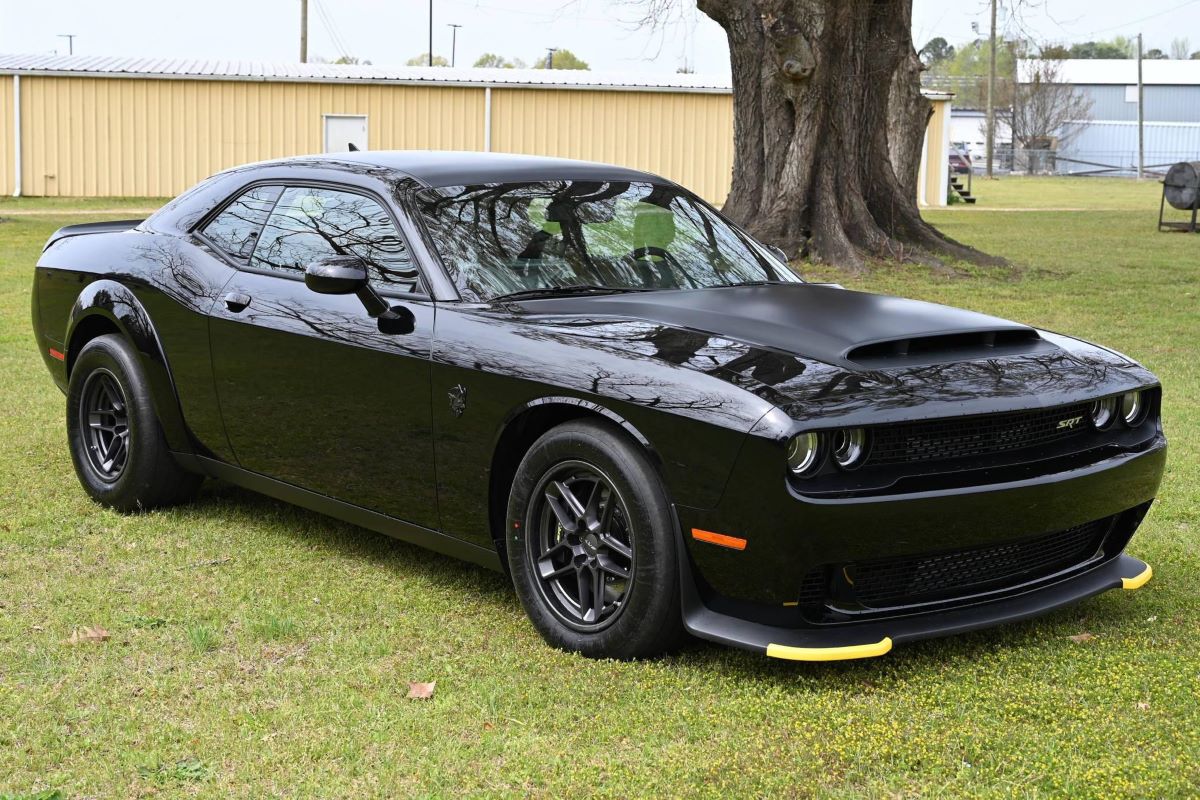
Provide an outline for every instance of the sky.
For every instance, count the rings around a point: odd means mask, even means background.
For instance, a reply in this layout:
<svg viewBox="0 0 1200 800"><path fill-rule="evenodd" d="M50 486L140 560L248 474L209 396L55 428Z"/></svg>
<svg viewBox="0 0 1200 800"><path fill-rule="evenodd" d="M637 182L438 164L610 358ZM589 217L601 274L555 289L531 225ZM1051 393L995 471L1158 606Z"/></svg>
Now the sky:
<svg viewBox="0 0 1200 800"><path fill-rule="evenodd" d="M433 0L434 53L450 58L452 24L458 24L456 64L469 67L481 53L492 52L529 61L545 57L547 47L567 48L600 71L672 73L684 65L701 74L728 75L728 53L723 31L695 8L695 0L678 0L675 13L655 29L637 26L641 7L638 0ZM58 35L75 33L74 54L257 60L279 62L298 61L300 0L205 0L201 3L163 0L0 0L0 53L68 53L68 40ZM1188 37L1193 50L1200 50L1200 0L1023 0L1019 15L1002 11L1002 28L1039 41L1068 42L1145 33L1146 47L1167 50L1173 37ZM396 65L428 49L429 0L309 0L309 56L333 60L346 53L382 65ZM937 35L954 44L973 39L972 22L987 32L987 0L914 0L914 39L918 48Z"/></svg>

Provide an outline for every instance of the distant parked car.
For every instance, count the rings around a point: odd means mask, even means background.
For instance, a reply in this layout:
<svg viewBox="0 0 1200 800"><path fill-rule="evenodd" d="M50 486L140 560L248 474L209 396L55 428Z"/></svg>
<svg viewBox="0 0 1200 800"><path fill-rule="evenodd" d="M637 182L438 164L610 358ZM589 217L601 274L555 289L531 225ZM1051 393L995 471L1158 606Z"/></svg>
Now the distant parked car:
<svg viewBox="0 0 1200 800"><path fill-rule="evenodd" d="M129 512L187 500L208 475L508 573L534 626L553 645L598 657L639 658L672 648L685 633L787 659L828 660L882 655L898 642L954 633L1036 615L1112 588L1139 588L1152 571L1124 550L1155 497L1165 460L1158 380L1143 367L1107 348L970 311L804 282L779 258L690 192L654 174L600 164L495 154L360 152L266 162L222 172L184 193L146 220L67 226L50 237L35 272L32 321L39 350L66 399L66 429L82 488L99 502Z"/></svg>
<svg viewBox="0 0 1200 800"><path fill-rule="evenodd" d="M968 156L959 152L952 151L949 156L949 165L952 174L970 174L972 167L971 162Z"/></svg>

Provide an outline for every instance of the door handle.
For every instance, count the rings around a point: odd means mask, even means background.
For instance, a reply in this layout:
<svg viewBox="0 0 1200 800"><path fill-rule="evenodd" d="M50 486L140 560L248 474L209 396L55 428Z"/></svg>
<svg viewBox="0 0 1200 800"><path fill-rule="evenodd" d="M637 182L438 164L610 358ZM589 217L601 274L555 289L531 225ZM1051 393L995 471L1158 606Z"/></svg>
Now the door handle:
<svg viewBox="0 0 1200 800"><path fill-rule="evenodd" d="M235 313L239 313L249 306L252 300L251 296L247 294L239 292L231 292L224 296L224 301L228 309Z"/></svg>

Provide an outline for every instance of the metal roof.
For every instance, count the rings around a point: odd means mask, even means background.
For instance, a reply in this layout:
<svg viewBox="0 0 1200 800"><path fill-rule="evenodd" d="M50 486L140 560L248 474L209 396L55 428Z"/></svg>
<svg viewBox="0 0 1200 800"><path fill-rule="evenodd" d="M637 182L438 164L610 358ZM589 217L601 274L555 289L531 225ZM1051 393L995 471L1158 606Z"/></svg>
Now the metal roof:
<svg viewBox="0 0 1200 800"><path fill-rule="evenodd" d="M1064 83L1088 85L1110 84L1133 85L1137 83L1137 61L1133 59L1064 59L1051 62L1058 67L1058 80ZM1143 63L1143 83L1153 85L1200 85L1200 60L1144 59ZM1045 62L1035 59L1022 59L1019 64L1019 70L1023 80L1027 80L1034 70Z"/></svg>
<svg viewBox="0 0 1200 800"><path fill-rule="evenodd" d="M0 54L0 74L59 75L91 75L97 77L132 77L170 79L419 84L484 87L494 86L635 91L732 93L732 82L728 76L573 70L424 67L271 62L229 60L164 59L133 57ZM934 90L922 90L930 99L949 99L951 93Z"/></svg>
<svg viewBox="0 0 1200 800"><path fill-rule="evenodd" d="M384 66L360 64L295 63L225 60L168 59L99 56L21 55L0 55L0 74L84 74L107 77L135 77L187 79L376 83L433 83L441 85L545 87L656 91L687 91L727 93L733 89L729 77L689 74L653 74L646 72L615 73L585 70L568 70Z"/></svg>

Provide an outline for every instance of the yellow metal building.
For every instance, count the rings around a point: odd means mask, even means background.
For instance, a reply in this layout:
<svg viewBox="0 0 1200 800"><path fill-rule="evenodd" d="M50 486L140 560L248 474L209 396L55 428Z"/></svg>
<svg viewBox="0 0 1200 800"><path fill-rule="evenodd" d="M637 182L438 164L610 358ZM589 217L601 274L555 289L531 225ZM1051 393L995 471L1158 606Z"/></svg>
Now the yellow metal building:
<svg viewBox="0 0 1200 800"><path fill-rule="evenodd" d="M274 64L67 56L0 56L0 190L9 195L62 196L172 196L213 173L241 163L316 152L345 150L351 141L363 149L459 149L551 155L616 163L663 174L719 205L728 193L733 157L733 110L730 84L694 75L640 76L570 71L377 67L369 65ZM919 194L921 203L945 204L950 95L931 95L936 110L927 132Z"/></svg>

